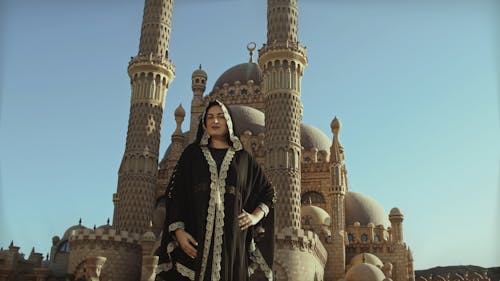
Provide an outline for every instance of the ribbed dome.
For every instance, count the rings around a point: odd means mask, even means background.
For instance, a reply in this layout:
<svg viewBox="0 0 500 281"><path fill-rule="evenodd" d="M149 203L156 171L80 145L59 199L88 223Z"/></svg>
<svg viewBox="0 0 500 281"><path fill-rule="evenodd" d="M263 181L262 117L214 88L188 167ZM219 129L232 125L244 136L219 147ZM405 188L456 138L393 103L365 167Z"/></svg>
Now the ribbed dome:
<svg viewBox="0 0 500 281"><path fill-rule="evenodd" d="M383 207L374 200L368 196L360 193L353 192L349 192L346 194L345 201L346 207L345 211L346 215L346 225L351 225L355 223L353 222L358 222L362 225L366 225L371 222L376 226L378 225L382 225L385 227L391 226L390 225L387 215Z"/></svg>
<svg viewBox="0 0 500 281"><path fill-rule="evenodd" d="M379 268L383 268L383 262L376 256L370 253L362 253L353 257L349 263L351 267L352 267L359 264L366 263L371 264Z"/></svg>
<svg viewBox="0 0 500 281"><path fill-rule="evenodd" d="M262 73L259 67L256 63L250 62L238 64L225 71L216 81L213 88L217 87L222 88L225 83L227 83L230 85L234 84L235 81L240 81L241 84L246 84L248 80L253 80L255 85L259 85L262 80Z"/></svg>
<svg viewBox="0 0 500 281"><path fill-rule="evenodd" d="M384 274L380 269L375 266L371 264L365 263L361 263L349 269L345 277L345 281L382 281L386 278Z"/></svg>
<svg viewBox="0 0 500 281"><path fill-rule="evenodd" d="M301 217L305 223L303 224L308 225L325 225L329 226L331 221L329 214L326 211L319 207L311 205L306 205L301 207Z"/></svg>

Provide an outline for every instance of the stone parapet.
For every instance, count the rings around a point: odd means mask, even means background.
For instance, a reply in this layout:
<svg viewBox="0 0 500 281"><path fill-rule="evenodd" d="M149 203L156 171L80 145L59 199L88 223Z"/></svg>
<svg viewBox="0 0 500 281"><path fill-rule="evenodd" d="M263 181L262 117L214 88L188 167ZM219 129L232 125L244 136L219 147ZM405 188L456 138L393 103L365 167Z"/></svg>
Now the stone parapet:
<svg viewBox="0 0 500 281"><path fill-rule="evenodd" d="M324 267L327 257L327 252L316 233L302 229L289 228L285 228L278 233L275 237L276 245L278 249L287 249L295 251L306 252L311 253L318 261Z"/></svg>
<svg viewBox="0 0 500 281"><path fill-rule="evenodd" d="M302 229L294 229L288 228L281 231L276 236L276 244L275 259L273 269L276 275L274 279L278 281L285 280L289 281L318 280L323 280L325 263L327 258L327 252L317 235L310 231L305 231Z"/></svg>
<svg viewBox="0 0 500 281"><path fill-rule="evenodd" d="M296 52L302 56L305 57L307 56L307 52L305 47L303 46L298 42L291 42L288 41L284 42L276 42L265 44L264 44L262 48L258 50L259 57L260 57L269 52L282 52L280 51L288 52L292 51Z"/></svg>
<svg viewBox="0 0 500 281"><path fill-rule="evenodd" d="M81 241L87 242L91 240L97 240L119 242L123 242L129 244L135 244L139 245L139 240L140 242L141 235L134 233L130 233L126 231L118 231L114 229L97 229L95 230L86 229L82 230L74 230L69 239L71 244L77 243Z"/></svg>

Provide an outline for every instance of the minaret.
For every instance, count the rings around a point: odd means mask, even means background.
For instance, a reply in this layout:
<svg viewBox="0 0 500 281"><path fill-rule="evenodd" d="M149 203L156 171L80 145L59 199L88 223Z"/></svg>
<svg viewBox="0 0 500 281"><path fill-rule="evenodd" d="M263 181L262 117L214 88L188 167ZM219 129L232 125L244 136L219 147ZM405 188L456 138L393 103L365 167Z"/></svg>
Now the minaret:
<svg viewBox="0 0 500 281"><path fill-rule="evenodd" d="M118 188L112 199L115 205L113 220L113 224L117 229L138 233L143 233L148 229L148 225L152 218L152 213L155 196L155 187L158 170L159 147L162 115L165 102L166 92L174 76L174 67L168 56L173 0L146 0L144 9L139 50L138 55L130 59L128 73L131 80L131 103L125 152L119 169Z"/></svg>
<svg viewBox="0 0 500 281"><path fill-rule="evenodd" d="M338 280L344 277L345 273L345 240L344 236L345 232L345 194L347 190L347 183L345 174L344 149L340 141L339 135L342 125L336 116L331 123L331 128L333 135L333 140L330 153L330 166L331 188L330 190L332 198L332 234L331 241L328 241L326 247L329 248L329 254L325 270L325 280Z"/></svg>
<svg viewBox="0 0 500 281"><path fill-rule="evenodd" d="M298 17L298 11L297 0L268 0L267 15L267 42L259 51L259 65L263 74L262 90L264 94L265 120L265 173L272 183L277 193L277 201L275 205L275 236L276 246L273 267L277 280L314 280L317 266L310 266L306 269L303 265L304 260L314 261L317 257L314 250L309 248L316 243L307 238L305 232L301 227L301 144L300 140L303 109L300 98L301 94L301 80L307 61L305 49L299 44L297 35ZM304 250L299 250L301 246Z"/></svg>
<svg viewBox="0 0 500 281"><path fill-rule="evenodd" d="M297 29L298 13L297 0L268 0L267 13L268 17L267 32L267 43L259 51L259 65L263 72L263 89L265 96L265 114L266 173L272 182L277 192L276 217L276 231L286 228L300 229L301 225L300 217L301 159L300 127L302 120L302 104L300 98L301 92L300 83L307 61L305 49L297 41Z"/></svg>
<svg viewBox="0 0 500 281"><path fill-rule="evenodd" d="M203 98L203 94L206 88L207 77L207 73L203 70L200 63L199 68L195 70L192 74L192 86L193 96L191 106L190 122L189 141L190 143L195 140L198 128L200 115L201 116L205 109Z"/></svg>

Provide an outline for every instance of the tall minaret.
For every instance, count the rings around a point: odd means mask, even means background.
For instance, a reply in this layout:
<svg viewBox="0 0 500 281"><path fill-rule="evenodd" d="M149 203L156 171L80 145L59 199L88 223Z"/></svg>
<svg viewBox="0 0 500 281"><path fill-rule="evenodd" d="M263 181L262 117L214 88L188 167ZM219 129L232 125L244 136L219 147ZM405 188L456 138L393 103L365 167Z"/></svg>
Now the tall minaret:
<svg viewBox="0 0 500 281"><path fill-rule="evenodd" d="M330 190L332 198L332 232L331 240L327 242L326 248L329 248L329 254L325 270L325 280L338 280L344 277L345 273L345 195L347 191L347 180L345 170L345 162L344 149L340 141L339 135L342 125L336 116L331 123L331 128L333 135L333 139L330 156L330 168L331 186Z"/></svg>
<svg viewBox="0 0 500 281"><path fill-rule="evenodd" d="M301 227L300 214L301 202L300 198L301 182L301 158L300 127L302 120L302 104L300 99L301 93L300 83L307 61L305 49L299 43L297 37L298 13L297 0L268 0L267 13L268 17L267 32L267 43L259 51L259 65L263 72L263 90L265 94L265 115L266 173L271 180L277 192L276 217L276 230L287 228L299 229Z"/></svg>
<svg viewBox="0 0 500 281"><path fill-rule="evenodd" d="M267 15L267 42L259 51L259 65L263 73L263 79L262 86L265 99L265 147L266 151L265 172L273 184L277 193L277 201L275 205L275 219L276 248L273 268L277 280L314 280L316 272L311 272L316 266L304 267L303 260L314 260L314 251L310 249L299 251L297 244L298 240L302 247L309 247L301 241L308 240L301 228L301 126L303 110L300 98L301 94L301 80L307 61L305 49L299 44L297 35L298 17L298 11L297 0L268 0Z"/></svg>
<svg viewBox="0 0 500 281"><path fill-rule="evenodd" d="M146 0L144 9L139 50L138 55L130 59L128 73L131 80L131 103L125 152L119 169L118 190L113 196L113 201L115 205L113 220L113 224L117 229L138 233L142 233L146 231L152 218L152 213L155 196L155 187L158 170L159 147L162 115L165 102L166 92L174 76L174 67L168 56L173 0Z"/></svg>

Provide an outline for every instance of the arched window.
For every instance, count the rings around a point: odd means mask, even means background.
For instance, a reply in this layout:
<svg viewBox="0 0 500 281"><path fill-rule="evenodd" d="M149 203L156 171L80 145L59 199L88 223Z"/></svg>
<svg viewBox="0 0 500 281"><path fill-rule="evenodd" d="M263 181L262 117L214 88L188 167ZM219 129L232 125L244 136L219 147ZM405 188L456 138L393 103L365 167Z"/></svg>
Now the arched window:
<svg viewBox="0 0 500 281"><path fill-rule="evenodd" d="M304 159L304 162L308 164L312 162L312 161L310 157L306 156Z"/></svg>
<svg viewBox="0 0 500 281"><path fill-rule="evenodd" d="M354 241L354 235L352 233L348 233L348 239L349 243L353 243Z"/></svg>
<svg viewBox="0 0 500 281"><path fill-rule="evenodd" d="M377 233L374 237L374 241L376 242L380 242L380 237Z"/></svg>
<svg viewBox="0 0 500 281"><path fill-rule="evenodd" d="M360 238L361 238L362 243L363 242L367 242L368 241L368 237L367 234L363 233Z"/></svg>
<svg viewBox="0 0 500 281"><path fill-rule="evenodd" d="M70 251L69 241L67 240L63 242L59 245L58 250L58 252L69 253Z"/></svg>
<svg viewBox="0 0 500 281"><path fill-rule="evenodd" d="M311 204L320 203L325 203L325 200L322 194L314 191L310 191L305 193L304 193L301 198L301 202L302 204L306 204L313 203Z"/></svg>

